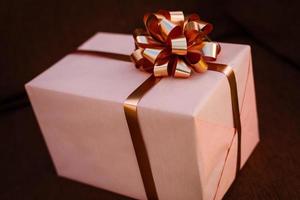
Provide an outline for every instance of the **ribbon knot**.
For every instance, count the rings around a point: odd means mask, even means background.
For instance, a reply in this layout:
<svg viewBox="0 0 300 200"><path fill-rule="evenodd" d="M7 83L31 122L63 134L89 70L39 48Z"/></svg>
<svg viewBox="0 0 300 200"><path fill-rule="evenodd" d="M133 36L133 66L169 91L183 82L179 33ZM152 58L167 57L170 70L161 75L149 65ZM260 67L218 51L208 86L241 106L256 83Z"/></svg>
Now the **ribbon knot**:
<svg viewBox="0 0 300 200"><path fill-rule="evenodd" d="M131 59L135 64L137 68L147 72L153 73L155 77L161 77L172 76L178 78L188 78L193 71L201 73L206 71L208 67L206 62L216 60L217 56L221 49L219 44L210 40L207 35L211 32L213 28L211 24L200 20L200 17L196 13L185 17L182 11L171 11L161 10L156 13L148 13L144 15L144 24L147 30L139 29L134 30L134 37L136 49L131 55Z"/></svg>

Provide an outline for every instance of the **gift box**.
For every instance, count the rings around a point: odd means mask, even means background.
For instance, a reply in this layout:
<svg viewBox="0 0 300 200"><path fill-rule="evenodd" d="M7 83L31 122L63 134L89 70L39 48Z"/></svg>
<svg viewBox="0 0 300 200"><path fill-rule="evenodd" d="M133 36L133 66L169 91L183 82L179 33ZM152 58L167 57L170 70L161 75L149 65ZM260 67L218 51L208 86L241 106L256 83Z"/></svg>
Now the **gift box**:
<svg viewBox="0 0 300 200"><path fill-rule="evenodd" d="M138 161L124 112L124 103L129 95L152 75L137 70L132 63L112 58L86 54L69 54L44 72L25 85L26 89L39 124L55 166L58 175L121 194L138 199L147 199ZM140 127L147 151L155 185L159 199L168 200L182 199L199 200L221 199L235 179L238 147L238 136L234 127L234 120L232 110L232 99L227 78L221 73L213 71L208 71L204 73L194 73L189 79L164 78L146 93L139 103L137 112ZM222 49L216 62L221 64L230 65L233 69L236 77L242 133L240 142L241 148L241 167L243 166L258 142L259 137L250 47L246 45L220 43ZM78 49L100 51L130 55L134 48L134 42L131 35L103 33L98 33L85 43Z"/></svg>

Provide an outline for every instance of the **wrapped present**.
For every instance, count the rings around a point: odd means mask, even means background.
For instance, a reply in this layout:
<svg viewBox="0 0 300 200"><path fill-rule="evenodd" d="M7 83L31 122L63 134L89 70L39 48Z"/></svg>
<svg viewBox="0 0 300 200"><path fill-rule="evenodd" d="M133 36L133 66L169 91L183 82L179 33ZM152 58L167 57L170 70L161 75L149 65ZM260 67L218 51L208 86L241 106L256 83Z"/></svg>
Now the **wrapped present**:
<svg viewBox="0 0 300 200"><path fill-rule="evenodd" d="M122 59L122 55L130 55L135 48L135 43L131 35L104 33L98 33L78 48L80 51L66 56L44 72L25 85L58 175L121 194L138 199L190 199L221 199L235 178L238 170L243 166L258 142L259 137L250 47L246 45L220 43L221 50L216 61L210 61L206 73L194 73L187 79L166 77L156 81L151 74L136 69L132 62L128 62L127 58ZM236 80L231 80L225 69L221 70L222 66L230 66L234 73ZM137 97L144 89L146 93L141 97ZM153 85L147 88L146 81ZM107 52L99 56L97 52ZM235 126L240 119L240 127ZM234 111L234 104L239 112ZM139 105L134 107L134 101Z"/></svg>

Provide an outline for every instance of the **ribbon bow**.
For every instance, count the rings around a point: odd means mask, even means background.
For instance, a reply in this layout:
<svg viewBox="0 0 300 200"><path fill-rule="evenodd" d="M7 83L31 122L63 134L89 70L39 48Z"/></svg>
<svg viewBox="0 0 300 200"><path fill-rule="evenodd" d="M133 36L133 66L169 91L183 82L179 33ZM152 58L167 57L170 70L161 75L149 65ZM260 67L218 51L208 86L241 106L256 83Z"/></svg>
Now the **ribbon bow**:
<svg viewBox="0 0 300 200"><path fill-rule="evenodd" d="M216 58L221 49L219 44L210 40L207 35L211 32L213 28L211 24L201 20L197 14L193 14L185 17L182 11L169 11L161 10L156 13L148 13L144 15L144 24L147 30L137 29L134 32L134 37L136 49L131 55L131 59L135 64L137 68L147 72L153 73L155 77L159 77L172 76L180 78L186 78L190 76L192 72L192 69L197 72L205 72L207 69L207 61L211 61L216 60Z"/></svg>

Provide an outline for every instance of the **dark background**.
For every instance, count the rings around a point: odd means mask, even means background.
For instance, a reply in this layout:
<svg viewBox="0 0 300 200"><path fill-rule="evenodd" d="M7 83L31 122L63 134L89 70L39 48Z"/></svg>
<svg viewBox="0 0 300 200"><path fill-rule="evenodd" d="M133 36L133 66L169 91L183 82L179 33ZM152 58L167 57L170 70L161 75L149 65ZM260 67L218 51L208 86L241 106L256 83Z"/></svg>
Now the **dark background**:
<svg viewBox="0 0 300 200"><path fill-rule="evenodd" d="M0 0L0 148L0 199L130 199L115 194L62 178L57 176L26 95L24 91L24 84L56 62L98 31L131 33L134 28L142 26L142 16L146 11L153 12L159 9L182 10L186 13L198 12L203 19L214 24L215 29L210 36L215 40L226 42L242 43L251 45L253 58L261 141L234 183L223 199L300 199L300 73L300 49L300 21L299 8L300 4L295 1L268 0L262 1L255 0L249 1L234 0L226 1L209 0L181 1L153 1L139 0L133 1L109 0L105 1L37 0L14 0L6 1Z"/></svg>

